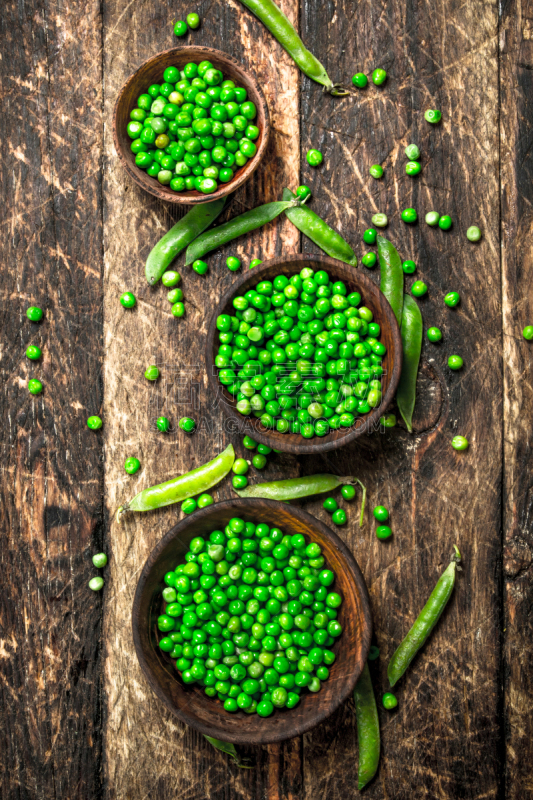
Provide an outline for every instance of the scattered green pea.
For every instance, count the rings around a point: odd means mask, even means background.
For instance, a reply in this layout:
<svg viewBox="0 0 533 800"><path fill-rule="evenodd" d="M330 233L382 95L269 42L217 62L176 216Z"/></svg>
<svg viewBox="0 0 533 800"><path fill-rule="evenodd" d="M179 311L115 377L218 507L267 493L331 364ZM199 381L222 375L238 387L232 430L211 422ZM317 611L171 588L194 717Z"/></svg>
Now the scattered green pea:
<svg viewBox="0 0 533 800"><path fill-rule="evenodd" d="M193 498L189 498L182 502L181 508L182 512L188 515L196 511L197 507L197 501Z"/></svg>
<svg viewBox="0 0 533 800"><path fill-rule="evenodd" d="M31 394L35 395L40 394L43 390L43 385L40 380L36 379L30 379L28 382L28 389Z"/></svg>
<svg viewBox="0 0 533 800"><path fill-rule="evenodd" d="M190 12L186 17L186 21L187 25L190 29L194 30L198 28L200 24L200 18L198 14L194 12Z"/></svg>
<svg viewBox="0 0 533 800"><path fill-rule="evenodd" d="M417 161L408 161L405 167L405 171L407 175L412 176L418 175L421 171L422 167Z"/></svg>
<svg viewBox="0 0 533 800"><path fill-rule="evenodd" d="M37 346L29 346L26 350L26 357L31 360L37 360L41 357L42 353L41 349Z"/></svg>
<svg viewBox="0 0 533 800"><path fill-rule="evenodd" d="M462 451L466 450L470 446L467 438L461 435L453 436L452 442L452 446L455 450Z"/></svg>
<svg viewBox="0 0 533 800"><path fill-rule="evenodd" d="M479 242L481 238L482 234L480 229L476 226L470 226L466 232L466 236L468 240L474 243Z"/></svg>
<svg viewBox="0 0 533 800"><path fill-rule="evenodd" d="M442 114L440 110L426 110L424 116L427 121L432 124L436 124L440 122L442 117Z"/></svg>
<svg viewBox="0 0 533 800"><path fill-rule="evenodd" d="M377 227L382 228L386 227L388 224L388 218L386 214L382 213L377 213L372 216L371 220L373 224Z"/></svg>
<svg viewBox="0 0 533 800"><path fill-rule="evenodd" d="M234 462L232 470L236 475L244 475L248 472L249 468L249 464L245 459L241 458L237 458Z"/></svg>
<svg viewBox="0 0 533 800"><path fill-rule="evenodd" d="M172 288L167 294L167 301L173 305L177 302L182 301L184 296L182 290L178 288Z"/></svg>
<svg viewBox="0 0 533 800"><path fill-rule="evenodd" d="M367 244L375 244L377 239L377 232L374 228L370 228L365 230L363 234L363 241Z"/></svg>
<svg viewBox="0 0 533 800"><path fill-rule="evenodd" d="M262 454L263 455L268 455L272 452L281 452L279 451L273 451L271 450L273 449L268 446L263 444L259 444L257 447L258 453Z"/></svg>
<svg viewBox="0 0 533 800"><path fill-rule="evenodd" d="M308 186L304 185L299 185L296 190L296 197L303 202L307 200L307 199L311 197L311 190Z"/></svg>
<svg viewBox="0 0 533 800"><path fill-rule="evenodd" d="M436 327L430 327L427 331L427 336L429 341L434 343L438 342L442 340L442 334L440 330Z"/></svg>
<svg viewBox="0 0 533 800"><path fill-rule="evenodd" d="M419 159L420 155L420 151L417 145L413 144L409 144L405 149L405 154L409 161L415 161Z"/></svg>
<svg viewBox="0 0 533 800"><path fill-rule="evenodd" d="M413 274L416 270L416 265L414 261L412 260L407 260L402 263L402 268L404 273L407 274Z"/></svg>
<svg viewBox="0 0 533 800"><path fill-rule="evenodd" d="M380 423L383 427L392 428L397 424L397 420L395 415L391 413L392 414L385 415L380 418Z"/></svg>
<svg viewBox="0 0 533 800"><path fill-rule="evenodd" d="M388 538L392 535L392 529L387 525L381 525L376 528L376 537L380 540L384 540Z"/></svg>
<svg viewBox="0 0 533 800"><path fill-rule="evenodd" d="M183 303L184 302L177 302L172 305L171 310L172 315L176 317L180 318L184 315L185 311L185 307Z"/></svg>
<svg viewBox="0 0 533 800"><path fill-rule="evenodd" d="M385 506L376 506L373 511L374 516L378 521L383 522L387 521L389 517L389 513Z"/></svg>
<svg viewBox="0 0 533 800"><path fill-rule="evenodd" d="M161 432L165 433L169 431L170 427L170 422L167 417L161 416L156 421L156 426L160 432Z"/></svg>
<svg viewBox="0 0 533 800"><path fill-rule="evenodd" d="M89 429L93 430L97 430L101 428L103 424L102 419L98 416L90 416L87 420L87 425Z"/></svg>
<svg viewBox="0 0 533 800"><path fill-rule="evenodd" d="M238 258L230 256L226 260L226 264L227 268L231 271L237 271L241 266L241 262Z"/></svg>
<svg viewBox="0 0 533 800"><path fill-rule="evenodd" d="M255 267L260 265L262 262L262 260L257 258L251 260L249 267L251 269Z"/></svg>
<svg viewBox="0 0 533 800"><path fill-rule="evenodd" d="M347 523L347 517L346 513L343 509L339 508L333 512L332 516L332 520L336 525L341 526Z"/></svg>
<svg viewBox="0 0 533 800"><path fill-rule="evenodd" d="M448 359L448 365L450 369L454 370L458 370L462 368L464 363L462 357L455 355L451 355ZM533 328L532 333L533 335Z"/></svg>
<svg viewBox="0 0 533 800"><path fill-rule="evenodd" d="M433 227L438 225L440 218L440 214L435 211L431 211L425 214L425 221L429 226Z"/></svg>
<svg viewBox="0 0 533 800"><path fill-rule="evenodd" d="M449 307L453 307L457 306L460 301L460 296L458 292L451 291L447 293L444 298L444 303Z"/></svg>
<svg viewBox="0 0 533 800"><path fill-rule="evenodd" d="M426 294L428 289L427 285L422 281L419 280L414 282L411 288L411 292L414 297L420 297Z"/></svg>
<svg viewBox="0 0 533 800"><path fill-rule="evenodd" d="M197 505L199 509L212 505L214 501L213 497L207 493L204 493L199 496L197 500Z"/></svg>
<svg viewBox="0 0 533 800"><path fill-rule="evenodd" d="M449 230L452 226L452 220L450 216L448 215L444 215L439 218L438 225L440 229L445 230Z"/></svg>
<svg viewBox="0 0 533 800"><path fill-rule="evenodd" d="M133 293L129 292L126 292L120 296L120 302L124 308L129 308L127 309L133 308L136 304L136 299Z"/></svg>
<svg viewBox="0 0 533 800"><path fill-rule="evenodd" d="M259 453L253 456L252 460L252 464L256 469L260 470L264 468L267 464L267 459L265 455Z"/></svg>
<svg viewBox="0 0 533 800"><path fill-rule="evenodd" d="M189 417L184 417L179 420L178 426L179 424L180 429L187 433L191 433L194 432L196 425L195 420Z"/></svg>
<svg viewBox="0 0 533 800"><path fill-rule="evenodd" d="M380 179L383 175L384 171L381 165L380 165L374 164L376 165L372 165L369 169L369 174L376 179Z"/></svg>
<svg viewBox="0 0 533 800"><path fill-rule="evenodd" d="M150 381L155 381L159 377L160 373L159 369L154 365L150 365L143 374L145 378Z"/></svg>
<svg viewBox="0 0 533 800"><path fill-rule="evenodd" d="M104 580L101 576L96 576L89 580L88 584L89 588L93 591L99 591L103 588L104 584Z"/></svg>
<svg viewBox="0 0 533 800"><path fill-rule="evenodd" d="M374 645L371 645L368 654L367 659L370 661L376 660L379 656L380 655L380 651L378 647Z"/></svg>
<svg viewBox="0 0 533 800"><path fill-rule="evenodd" d="M377 261L377 257L374 252L370 251L363 256L361 260L362 264L369 269L371 269L376 265Z"/></svg>
<svg viewBox="0 0 533 800"><path fill-rule="evenodd" d="M250 437L251 436L246 435L243 439L243 446L247 449L248 449L252 450L257 448L257 442Z"/></svg>
<svg viewBox="0 0 533 800"><path fill-rule="evenodd" d="M401 212L401 217L404 222L411 224L417 221L417 211L413 208L407 208Z"/></svg>
<svg viewBox="0 0 533 800"><path fill-rule="evenodd" d="M202 260L198 259L193 262L192 267L195 272L200 275L205 275L208 270L208 264Z"/></svg>
<svg viewBox="0 0 533 800"><path fill-rule="evenodd" d="M383 706L386 710L391 710L398 706L398 701L396 697L391 693L385 693L382 700Z"/></svg>
<svg viewBox="0 0 533 800"><path fill-rule="evenodd" d="M234 475L232 479L232 484L234 489L241 490L245 488L248 484L248 478L244 475Z"/></svg>
<svg viewBox="0 0 533 800"><path fill-rule="evenodd" d="M135 457L130 457L125 460L124 466L125 472L131 475L135 474L140 468L141 464L139 460Z"/></svg>
<svg viewBox="0 0 533 800"><path fill-rule="evenodd" d="M95 567L99 569L103 568L107 565L108 561L107 555L102 552L95 554L92 558L92 562Z"/></svg>
<svg viewBox="0 0 533 800"><path fill-rule="evenodd" d="M43 316L43 311L39 307L31 307L27 308L26 315L29 320L33 322L39 322Z"/></svg>
<svg viewBox="0 0 533 800"><path fill-rule="evenodd" d="M323 506L323 508L327 511L331 513L332 513L338 509L338 505L335 499L331 497L324 499Z"/></svg>
<svg viewBox="0 0 533 800"><path fill-rule="evenodd" d="M522 334L524 339L528 340L532 340L533 338L533 326L527 326L523 329Z"/></svg>
<svg viewBox="0 0 533 800"><path fill-rule="evenodd" d="M355 497L356 493L355 486L347 484L341 487L341 495L345 500L350 501Z"/></svg>
<svg viewBox="0 0 533 800"><path fill-rule="evenodd" d="M323 159L323 155L319 150L315 149L310 149L307 154L306 158L309 165L314 167L318 166L322 163Z"/></svg>
<svg viewBox="0 0 533 800"><path fill-rule="evenodd" d="M188 30L186 22L180 20L175 23L174 28L174 34L178 37L180 37L185 36Z"/></svg>
<svg viewBox="0 0 533 800"><path fill-rule="evenodd" d="M164 286L168 288L175 287L181 280L181 276L179 272L172 270L167 270L162 276L161 281Z"/></svg>
<svg viewBox="0 0 533 800"><path fill-rule="evenodd" d="M352 78L353 85L359 88L365 88L368 84L368 79L365 74L360 72L355 74Z"/></svg>
<svg viewBox="0 0 533 800"><path fill-rule="evenodd" d="M387 78L387 74L385 70L381 68L376 68L372 73L372 80L375 85L379 86L383 84Z"/></svg>

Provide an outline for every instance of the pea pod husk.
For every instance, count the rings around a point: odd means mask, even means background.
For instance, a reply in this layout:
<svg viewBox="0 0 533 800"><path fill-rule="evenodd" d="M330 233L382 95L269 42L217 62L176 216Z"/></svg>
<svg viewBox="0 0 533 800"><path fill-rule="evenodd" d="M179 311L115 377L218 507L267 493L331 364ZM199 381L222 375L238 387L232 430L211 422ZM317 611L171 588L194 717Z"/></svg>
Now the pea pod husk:
<svg viewBox="0 0 533 800"><path fill-rule="evenodd" d="M353 266L357 266L357 257L349 244L316 213L305 205L300 204L285 211L286 215L293 224L328 255ZM297 197L286 187L283 191L283 200L291 200Z"/></svg>
<svg viewBox="0 0 533 800"><path fill-rule="evenodd" d="M459 563L462 558L458 548L454 545L454 553L451 561L440 577L427 602L409 631L393 655L388 665L387 672L390 685L392 688L403 675L420 649L424 644L438 621L448 602L454 587L456 572L460 568Z"/></svg>
<svg viewBox="0 0 533 800"><path fill-rule="evenodd" d="M404 296L404 274L400 258L396 249L386 238L378 234L377 239L379 261L381 274L380 289L387 299L393 310L399 325L401 325Z"/></svg>
<svg viewBox="0 0 533 800"><path fill-rule="evenodd" d="M209 252L225 244L242 235L250 232L272 221L284 211L299 203L295 202L276 201L255 208L221 225L206 232L200 236L187 248L185 265L189 265Z"/></svg>
<svg viewBox="0 0 533 800"><path fill-rule="evenodd" d="M423 323L421 313L416 301L408 294L404 295L401 328L401 334L403 354L402 368L396 396L397 405L409 431L412 432L412 418L416 397L416 383L422 344Z"/></svg>
<svg viewBox="0 0 533 800"><path fill-rule="evenodd" d="M253 768L254 765L252 761L246 758L241 757L233 744L209 736L204 734L205 739L215 748L231 756L238 767L248 769Z"/></svg>
<svg viewBox="0 0 533 800"><path fill-rule="evenodd" d="M356 714L359 756L358 771L358 789L362 790L374 777L377 771L380 755L380 733L378 713L368 663L366 663L354 691L354 698Z"/></svg>
<svg viewBox="0 0 533 800"><path fill-rule="evenodd" d="M150 285L156 284L176 256L204 231L219 216L226 202L226 197L208 203L196 205L164 235L151 251L147 259L145 269L146 279Z"/></svg>
<svg viewBox="0 0 533 800"><path fill-rule="evenodd" d="M152 510L179 502L206 491L221 481L228 473L233 465L235 458L235 453L232 443L225 450L211 461L183 475L179 476L161 484L144 489L128 503L118 509L116 516L117 522L121 522L122 515L130 511L141 512Z"/></svg>
<svg viewBox="0 0 533 800"><path fill-rule="evenodd" d="M255 14L293 59L303 73L323 86L324 90L335 96L343 96L349 94L346 88L339 84L333 84L322 64L317 59L305 46L291 23L278 6L271 0L240 0L251 12Z"/></svg>

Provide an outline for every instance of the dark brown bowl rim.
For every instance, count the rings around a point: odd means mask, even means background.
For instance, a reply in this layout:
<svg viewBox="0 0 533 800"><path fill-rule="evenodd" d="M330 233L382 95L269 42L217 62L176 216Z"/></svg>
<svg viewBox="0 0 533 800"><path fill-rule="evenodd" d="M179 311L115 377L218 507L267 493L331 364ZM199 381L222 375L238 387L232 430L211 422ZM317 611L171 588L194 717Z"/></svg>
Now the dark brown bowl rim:
<svg viewBox="0 0 533 800"><path fill-rule="evenodd" d="M115 150L124 168L130 177L143 189L159 199L170 203L191 205L209 202L228 196L247 181L256 170L264 156L268 142L270 131L270 118L268 106L264 96L258 84L243 67L239 62L223 51L208 47L187 45L162 51L144 61L140 65L125 81L116 99L113 114L113 138ZM146 66L169 54L191 52L191 58L197 55L207 57L211 60L219 58L228 62L243 76L254 89L257 94L264 116L265 121L262 131L262 138L255 156L239 171L229 183L221 185L215 193L204 195L196 190L190 190L180 193L174 192L165 186L158 184L152 186L151 181L143 180L144 172L137 167L130 164L125 155L118 138L117 127L117 116L120 103L129 85L134 81L138 73Z"/></svg>
<svg viewBox="0 0 533 800"><path fill-rule="evenodd" d="M368 413L359 417L343 436L336 437L331 433L321 439L313 438L313 444L301 437L301 443L294 444L287 439L284 446L284 434L276 435L259 423L257 418L241 415L234 406L233 399L218 380L218 372L214 362L214 349L217 318L235 295L240 293L243 286L249 282L258 283L263 273L278 265L282 268L291 265L302 265L311 261L327 270L334 271L340 267L344 269L351 268L346 263L325 255L305 254L296 254L265 261L250 272L245 273L228 289L219 302L211 317L206 340L206 368L208 380L215 398L222 394L224 412L231 417L240 433L246 432L261 443L296 455L326 452L342 447L362 435L372 430L392 402L399 382L402 366L402 345L399 327L393 311L385 296L374 282L358 269L353 267L354 278L361 286L363 291L376 297L380 295L389 308L385 307L387 318L394 344L395 357L392 368L391 378L380 405Z"/></svg>
<svg viewBox="0 0 533 800"><path fill-rule="evenodd" d="M266 499L229 499L212 505L200 510L178 522L155 546L145 562L138 581L132 608L132 631L135 650L142 671L153 691L166 708L182 721L203 734L237 744L267 744L280 742L307 732L333 714L352 693L366 662L372 634L372 617L367 586L359 566L352 553L336 533L318 519L302 509ZM359 641L359 649L354 653L353 671L329 707L318 713L311 719L298 723L287 733L279 732L267 738L256 741L246 733L245 726L242 734L234 734L218 727L205 725L189 715L186 708L179 708L171 701L154 676L143 650L140 633L140 608L142 595L150 573L167 544L186 530L193 518L197 520L210 515L220 506L226 507L231 504L237 508L245 505L251 509L256 505L270 507L274 510L282 508L285 513L289 510L304 523L317 526L325 538L329 539L343 558L354 580L361 603L363 624Z"/></svg>

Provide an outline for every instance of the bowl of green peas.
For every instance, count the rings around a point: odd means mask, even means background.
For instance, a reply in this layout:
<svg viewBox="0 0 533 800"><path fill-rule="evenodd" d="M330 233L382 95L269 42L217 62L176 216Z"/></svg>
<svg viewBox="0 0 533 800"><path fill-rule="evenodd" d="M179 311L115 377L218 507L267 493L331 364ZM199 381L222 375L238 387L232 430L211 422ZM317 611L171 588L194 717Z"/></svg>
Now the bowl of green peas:
<svg viewBox="0 0 533 800"><path fill-rule="evenodd" d="M262 160L267 146L270 126L268 107L258 84L234 59L222 52L211 48L190 46L174 48L160 53L147 60L127 79L116 100L113 122L113 130L115 149L126 171L138 185L161 200L174 203L194 204L215 200L231 193L248 179Z"/></svg>
<svg viewBox="0 0 533 800"><path fill-rule="evenodd" d="M266 261L237 280L221 299L211 318L206 347L206 369L212 393L223 400L222 407L239 431L274 449L295 454L326 452L342 446L362 435L379 428L380 419L392 401L398 385L402 364L402 348L399 327L392 308L382 292L361 270L326 256L295 255Z"/></svg>
<svg viewBox="0 0 533 800"><path fill-rule="evenodd" d="M323 523L302 510L268 499L236 499L213 504L178 522L155 547L143 568L136 590L132 615L133 635L138 661L152 689L165 706L184 722L210 737L241 744L264 744L278 742L302 734L328 717L351 695L365 663L370 643L372 622L366 585L357 563L343 541Z"/></svg>

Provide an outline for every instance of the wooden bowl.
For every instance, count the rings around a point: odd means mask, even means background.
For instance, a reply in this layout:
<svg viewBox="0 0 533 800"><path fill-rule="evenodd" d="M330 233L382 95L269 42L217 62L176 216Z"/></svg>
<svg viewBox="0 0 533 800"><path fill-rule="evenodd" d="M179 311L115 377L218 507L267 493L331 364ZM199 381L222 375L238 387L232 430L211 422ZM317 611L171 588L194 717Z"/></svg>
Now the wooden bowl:
<svg viewBox="0 0 533 800"><path fill-rule="evenodd" d="M402 346L399 328L392 308L381 291L361 270L329 257L303 254L277 258L267 261L242 275L222 298L211 319L206 342L206 362L207 374L213 396L223 398L222 407L240 433L246 433L254 439L275 449L295 454L305 454L325 452L338 448L379 426L379 420L392 401L399 381L402 364ZM300 272L305 267L326 270L332 279L344 281L350 292L357 291L361 294L364 304L373 312L374 320L381 325L380 340L387 346L387 352L383 360L384 374L382 378L382 403L365 415L360 416L350 428L340 428L321 438L306 439L298 434L283 433L265 428L254 416L243 416L236 409L236 401L219 381L215 359L219 345L216 321L219 314L234 314L232 302L235 296L243 294L263 280L272 280L276 275L283 274L289 277Z"/></svg>
<svg viewBox="0 0 533 800"><path fill-rule="evenodd" d="M257 82L246 73L240 64L225 53L211 48L196 46L188 46L174 48L160 53L147 60L127 79L116 100L113 118L113 133L115 149L126 171L139 186L156 197L167 202L186 204L193 204L209 202L230 194L247 180L256 169L264 155L268 141L270 126L268 107ZM256 124L261 132L255 143L257 147L256 155L236 171L231 181L226 184L220 184L216 192L206 195L196 190L191 190L178 193L163 185L135 165L135 157L130 148L131 140L127 133L127 125L130 119L130 113L136 105L138 96L147 90L151 84L162 82L164 70L171 65L181 69L190 61L198 62L208 59L217 68L223 72L225 79L230 79L247 90L248 99L255 103L257 110Z"/></svg>
<svg viewBox="0 0 533 800"><path fill-rule="evenodd" d="M282 741L303 734L332 714L352 693L366 660L371 637L371 615L366 585L355 559L340 538L321 522L304 511L275 501L260 499L237 499L221 502L203 509L184 519L171 529L152 551L142 571L135 594L132 615L133 638L139 663L151 687L165 706L181 720L204 734L230 742L244 744L264 744ZM197 536L206 537L212 530L224 528L231 518L236 516L257 523L262 522L293 534L302 533L321 546L327 565L336 573L335 590L343 596L338 618L343 627L343 633L333 646L336 658L328 677L317 694L304 694L299 704L293 709L276 710L269 718L237 712L227 713L218 699L206 697L201 687L183 683L170 658L158 648L157 643L162 634L158 633L156 621L162 607L161 595L164 575L183 561L191 539Z"/></svg>

